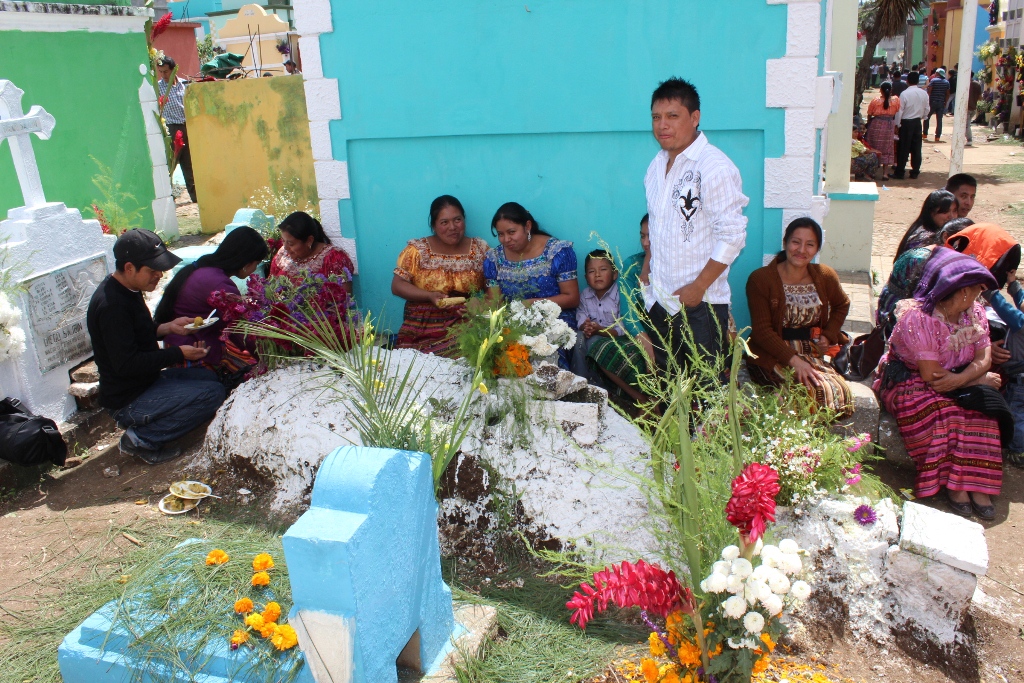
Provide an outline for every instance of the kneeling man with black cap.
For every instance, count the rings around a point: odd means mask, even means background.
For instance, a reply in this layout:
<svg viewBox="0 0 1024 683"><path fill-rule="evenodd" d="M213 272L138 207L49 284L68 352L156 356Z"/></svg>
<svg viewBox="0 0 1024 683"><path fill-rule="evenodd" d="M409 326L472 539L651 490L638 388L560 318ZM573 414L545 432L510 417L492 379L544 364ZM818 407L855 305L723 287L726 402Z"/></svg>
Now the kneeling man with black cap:
<svg viewBox="0 0 1024 683"><path fill-rule="evenodd" d="M212 417L225 398L226 391L214 372L200 367L170 368L175 364L203 359L208 352L202 343L160 349L157 340L168 334L188 335L183 326L192 321L185 317L157 326L141 293L154 291L163 274L182 260L170 252L153 232L134 228L122 234L113 247L117 271L103 280L92 296L87 315L87 324L100 377L100 403L125 431L120 442L121 452L138 457L148 464L164 462L180 455L181 448L168 448L164 445L182 436Z"/></svg>

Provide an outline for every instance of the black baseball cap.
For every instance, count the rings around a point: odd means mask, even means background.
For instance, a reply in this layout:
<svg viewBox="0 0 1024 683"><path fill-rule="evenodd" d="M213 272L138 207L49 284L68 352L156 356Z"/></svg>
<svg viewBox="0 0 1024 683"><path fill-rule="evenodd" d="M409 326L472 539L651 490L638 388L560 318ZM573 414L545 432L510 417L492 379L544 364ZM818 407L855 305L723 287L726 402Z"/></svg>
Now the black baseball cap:
<svg viewBox="0 0 1024 683"><path fill-rule="evenodd" d="M149 230L136 228L124 232L114 244L113 251L116 261L123 263L131 263L137 266L147 266L156 271L168 271L181 262L181 258L175 255L166 248L160 238L153 232Z"/></svg>

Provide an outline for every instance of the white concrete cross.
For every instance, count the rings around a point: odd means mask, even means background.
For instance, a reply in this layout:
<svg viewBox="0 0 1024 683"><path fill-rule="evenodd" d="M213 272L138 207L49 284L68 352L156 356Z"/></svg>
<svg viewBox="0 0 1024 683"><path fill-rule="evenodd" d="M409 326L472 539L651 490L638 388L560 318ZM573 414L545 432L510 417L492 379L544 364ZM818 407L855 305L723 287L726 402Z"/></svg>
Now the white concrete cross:
<svg viewBox="0 0 1024 683"><path fill-rule="evenodd" d="M15 168L19 181L26 207L42 206L46 203L36 161L31 144L30 136L33 132L41 139L48 140L55 125L55 118L38 105L33 105L26 116L23 112L21 102L24 92L8 80L0 80L0 145L4 139L9 139Z"/></svg>

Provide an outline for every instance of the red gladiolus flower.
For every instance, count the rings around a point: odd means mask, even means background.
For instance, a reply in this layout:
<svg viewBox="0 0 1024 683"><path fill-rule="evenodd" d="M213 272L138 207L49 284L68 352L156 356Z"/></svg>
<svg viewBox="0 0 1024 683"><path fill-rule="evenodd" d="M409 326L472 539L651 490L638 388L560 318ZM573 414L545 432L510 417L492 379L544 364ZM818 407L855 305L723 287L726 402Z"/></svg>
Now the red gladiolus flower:
<svg viewBox="0 0 1024 683"><path fill-rule="evenodd" d="M101 229L104 234L113 234L103 212L95 203L92 207L96 220L100 223Z"/></svg>
<svg viewBox="0 0 1024 683"><path fill-rule="evenodd" d="M151 34L151 41L164 32L168 27L172 19L172 15L167 13L158 20L153 26Z"/></svg>
<svg viewBox="0 0 1024 683"><path fill-rule="evenodd" d="M640 560L634 565L627 561L595 573L593 577L593 586L585 582L581 584L581 592L577 591L565 606L573 613L569 621L584 630L596 611L604 612L610 603L622 608L635 606L663 617L678 608L690 613L696 608L692 592L682 587L672 571L667 572L658 566Z"/></svg>
<svg viewBox="0 0 1024 683"><path fill-rule="evenodd" d="M173 142L173 150L175 155L179 154L181 150L185 145L183 134L183 131L177 130Z"/></svg>
<svg viewBox="0 0 1024 683"><path fill-rule="evenodd" d="M160 107L162 107L166 105L168 101L168 97L165 95L158 97L158 103Z"/></svg>
<svg viewBox="0 0 1024 683"><path fill-rule="evenodd" d="M778 473L769 466L758 463L750 463L732 483L732 495L726 507L726 515L729 522L737 527L746 542L754 542L763 535L768 522L774 522L776 505L775 497L780 490Z"/></svg>

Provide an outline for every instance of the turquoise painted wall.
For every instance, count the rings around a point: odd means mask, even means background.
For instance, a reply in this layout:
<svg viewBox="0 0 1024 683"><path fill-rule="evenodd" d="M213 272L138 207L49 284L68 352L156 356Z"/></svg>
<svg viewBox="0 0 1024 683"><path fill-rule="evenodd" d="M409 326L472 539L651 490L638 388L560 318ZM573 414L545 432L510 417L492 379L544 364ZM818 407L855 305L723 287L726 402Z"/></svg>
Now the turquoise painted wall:
<svg viewBox="0 0 1024 683"><path fill-rule="evenodd" d="M147 61L147 48L144 34L91 33L80 31L62 33L7 31L0 32L0 77L11 81L25 92L22 102L26 113L31 105L40 105L56 118L56 126L49 141L31 137L46 198L80 210L87 219L93 217L89 206L101 196L91 180L99 171L90 155L112 169L115 180L121 183L123 191L131 193L142 210L142 227L154 229L152 202L155 197L152 165L138 92L143 79L138 66ZM8 210L24 204L8 144L0 146L0 218L5 218Z"/></svg>
<svg viewBox="0 0 1024 683"><path fill-rule="evenodd" d="M320 36L324 75L339 81L343 119L330 124L335 157L348 161L351 199L341 202L343 235L356 238L360 270L356 292L362 306L376 311L385 306L395 324L403 303L389 293L395 258L408 239L426 234L429 202L438 194L454 193L467 207L468 232L496 244L488 229L493 212L503 201L520 201L553 235L574 241L579 257L595 247L594 231L625 256L638 251L638 220L647 211L642 178L658 147L650 132L650 94L659 82L675 74L694 81L702 97L702 128L738 165L750 203L747 245L731 272L734 314L740 326L749 321L743 293L747 275L761 264L762 253L779 248L782 211L763 209L764 159L784 153L784 111L765 107L765 60L785 55L787 6L757 3L736 13L728 5L697 0L649 0L641 3L605 0L497 0L485 4L446 0L426 4L415 0L335 0L332 4L334 32ZM742 42L728 41L725 36L742 36Z"/></svg>

